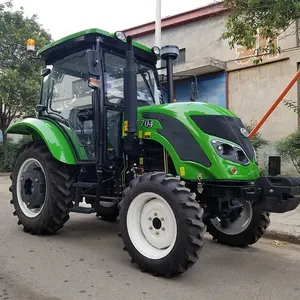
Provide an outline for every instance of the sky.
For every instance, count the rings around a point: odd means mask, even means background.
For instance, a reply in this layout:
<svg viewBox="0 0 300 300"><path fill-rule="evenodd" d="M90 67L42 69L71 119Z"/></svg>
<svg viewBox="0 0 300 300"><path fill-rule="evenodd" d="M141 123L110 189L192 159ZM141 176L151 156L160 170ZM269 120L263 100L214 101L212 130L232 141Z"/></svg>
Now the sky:
<svg viewBox="0 0 300 300"><path fill-rule="evenodd" d="M111 32L122 30L138 25L146 23L155 20L156 0L110 0L106 1L100 0L96 1L86 0L13 0L14 6L18 8L23 5L25 13L29 16L37 13L39 22L45 29L51 33L53 39L55 40L78 31L90 28L99 28ZM162 17L164 17L176 14L210 4L214 0L187 0L183 1L167 0L161 0L162 4ZM0 0L0 4L6 2L6 0Z"/></svg>

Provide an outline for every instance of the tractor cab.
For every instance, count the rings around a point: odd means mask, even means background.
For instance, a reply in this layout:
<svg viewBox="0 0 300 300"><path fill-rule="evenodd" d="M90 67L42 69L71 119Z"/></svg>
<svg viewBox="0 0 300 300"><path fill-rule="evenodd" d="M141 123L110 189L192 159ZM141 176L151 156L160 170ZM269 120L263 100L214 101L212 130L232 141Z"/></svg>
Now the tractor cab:
<svg viewBox="0 0 300 300"><path fill-rule="evenodd" d="M45 62L45 68L42 73L43 80L40 104L38 106L40 117L55 119L74 130L76 134L82 149L81 153L85 153L84 159L92 161L96 159L95 126L102 126L107 128L107 152L109 157L115 160L120 157L118 147L121 131L116 128L121 128L121 117L124 106L124 70L126 66L126 56L127 46L124 34L120 32L113 35L96 29L85 32L81 32L74 36L60 40L40 50L38 54ZM157 55L155 51L133 42L133 50L135 55L134 64L136 71L136 80L137 92L135 96L137 107L162 104L162 97L155 65L157 60ZM91 66L95 53L98 59L95 73L95 66ZM111 155L110 149L114 149L115 155ZM96 124L98 120L102 125ZM130 109L135 110L135 106Z"/></svg>

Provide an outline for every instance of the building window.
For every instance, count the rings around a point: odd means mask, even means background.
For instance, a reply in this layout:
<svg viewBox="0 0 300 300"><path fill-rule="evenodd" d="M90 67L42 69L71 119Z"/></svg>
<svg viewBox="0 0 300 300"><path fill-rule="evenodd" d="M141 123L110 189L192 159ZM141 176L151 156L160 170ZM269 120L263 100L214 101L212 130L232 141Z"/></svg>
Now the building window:
<svg viewBox="0 0 300 300"><path fill-rule="evenodd" d="M184 47L183 49L181 49L179 50L179 54L178 58L174 61L174 65L178 64L185 63L186 59L186 51Z"/></svg>
<svg viewBox="0 0 300 300"><path fill-rule="evenodd" d="M179 55L177 59L173 61L174 66L179 64L187 62L186 61L186 49L184 48L179 50ZM166 62L165 60L161 60L161 67L166 67Z"/></svg>

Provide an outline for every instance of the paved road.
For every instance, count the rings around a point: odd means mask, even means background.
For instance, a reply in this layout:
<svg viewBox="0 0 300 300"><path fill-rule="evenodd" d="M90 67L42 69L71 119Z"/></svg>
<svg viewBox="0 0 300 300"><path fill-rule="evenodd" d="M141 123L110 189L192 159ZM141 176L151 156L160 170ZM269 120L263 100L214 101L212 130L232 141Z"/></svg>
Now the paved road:
<svg viewBox="0 0 300 300"><path fill-rule="evenodd" d="M281 299L298 300L300 296L300 247L287 244L276 244L269 240L261 241L253 247L246 249L234 249L219 245L208 239L200 260L190 271L182 276L171 280L157 278L141 272L131 263L128 254L122 251L122 241L117 235L118 230L117 225L105 223L92 216L72 215L65 228L55 235L47 237L34 236L24 233L21 227L16 225L16 217L13 217L7 192L7 179L0 177L0 300L69 300L101 299L106 300L137 299L181 299L214 300Z"/></svg>

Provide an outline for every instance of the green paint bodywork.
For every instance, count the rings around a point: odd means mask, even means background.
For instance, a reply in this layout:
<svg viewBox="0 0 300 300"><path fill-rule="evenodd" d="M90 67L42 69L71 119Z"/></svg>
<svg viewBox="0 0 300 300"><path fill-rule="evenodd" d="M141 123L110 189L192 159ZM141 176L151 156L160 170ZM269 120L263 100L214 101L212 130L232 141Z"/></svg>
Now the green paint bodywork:
<svg viewBox="0 0 300 300"><path fill-rule="evenodd" d="M209 168L191 161L182 161L170 143L156 131L162 128L160 124L157 120L153 120L153 128L148 128L142 127L140 120L138 129L141 133L138 133L144 137L146 132L151 132L151 140L157 141L159 143L167 150L173 162L177 172L183 179L194 180L201 174L203 179L244 180L254 180L260 176L257 164L253 162L246 166L226 160L218 156L216 152L211 145L211 140L214 139L222 140L222 139L208 135L200 130L190 117L192 115L220 115L238 117L228 110L211 104L199 103L192 102L190 103L179 103L140 107L138 110L138 119L142 120L142 113L149 112L165 114L175 118L183 124L190 132L206 154L211 163ZM235 167L237 171L234 175L230 172L232 167ZM184 168L184 173L180 172L180 168Z"/></svg>
<svg viewBox="0 0 300 300"><path fill-rule="evenodd" d="M53 156L58 160L64 163L69 164L76 164L76 159L73 151L66 137L58 127L51 121L33 118L27 118L23 120L14 124L7 129L6 133L10 134L14 134L31 135L34 140L44 140ZM88 159L84 149L80 145L79 141L74 131L66 126L62 125L66 130L70 140L71 140L80 159Z"/></svg>
<svg viewBox="0 0 300 300"><path fill-rule="evenodd" d="M255 162L251 162L246 166L226 160L218 156L211 144L212 139L222 140L220 138L208 135L200 130L190 117L192 115L220 115L237 117L235 114L224 108L209 104L192 102L190 103L178 103L148 106L138 107L138 133L139 137L145 138L145 134L151 133L150 140L156 141L166 149L172 160L178 175L187 180L196 180L200 173L203 179L220 180L255 180L260 176L258 167ZM182 161L172 146L172 141L170 142L157 132L162 127L158 120L153 120L153 127L147 128L141 126L142 114L147 112L159 113L174 117L186 127L204 151L211 163L211 167L206 167L198 163L191 161ZM53 156L60 161L69 164L76 164L76 158L65 136L55 124L47 120L29 118L15 124L8 128L7 133L24 134L31 134L34 139L43 139L46 143ZM88 159L85 150L81 146L74 131L68 127L63 125L78 155L79 159L83 160ZM234 166L237 171L234 175L230 172Z"/></svg>
<svg viewBox="0 0 300 300"><path fill-rule="evenodd" d="M106 31L100 30L102 29L93 28L89 29L78 32L67 36L51 43L47 45L41 49L37 52L37 55L42 55L48 50L58 45L73 39L89 34L98 34L100 35L109 37L114 39L114 34L112 34ZM141 49L142 50L152 53L151 49L133 40L132 44L136 47Z"/></svg>

